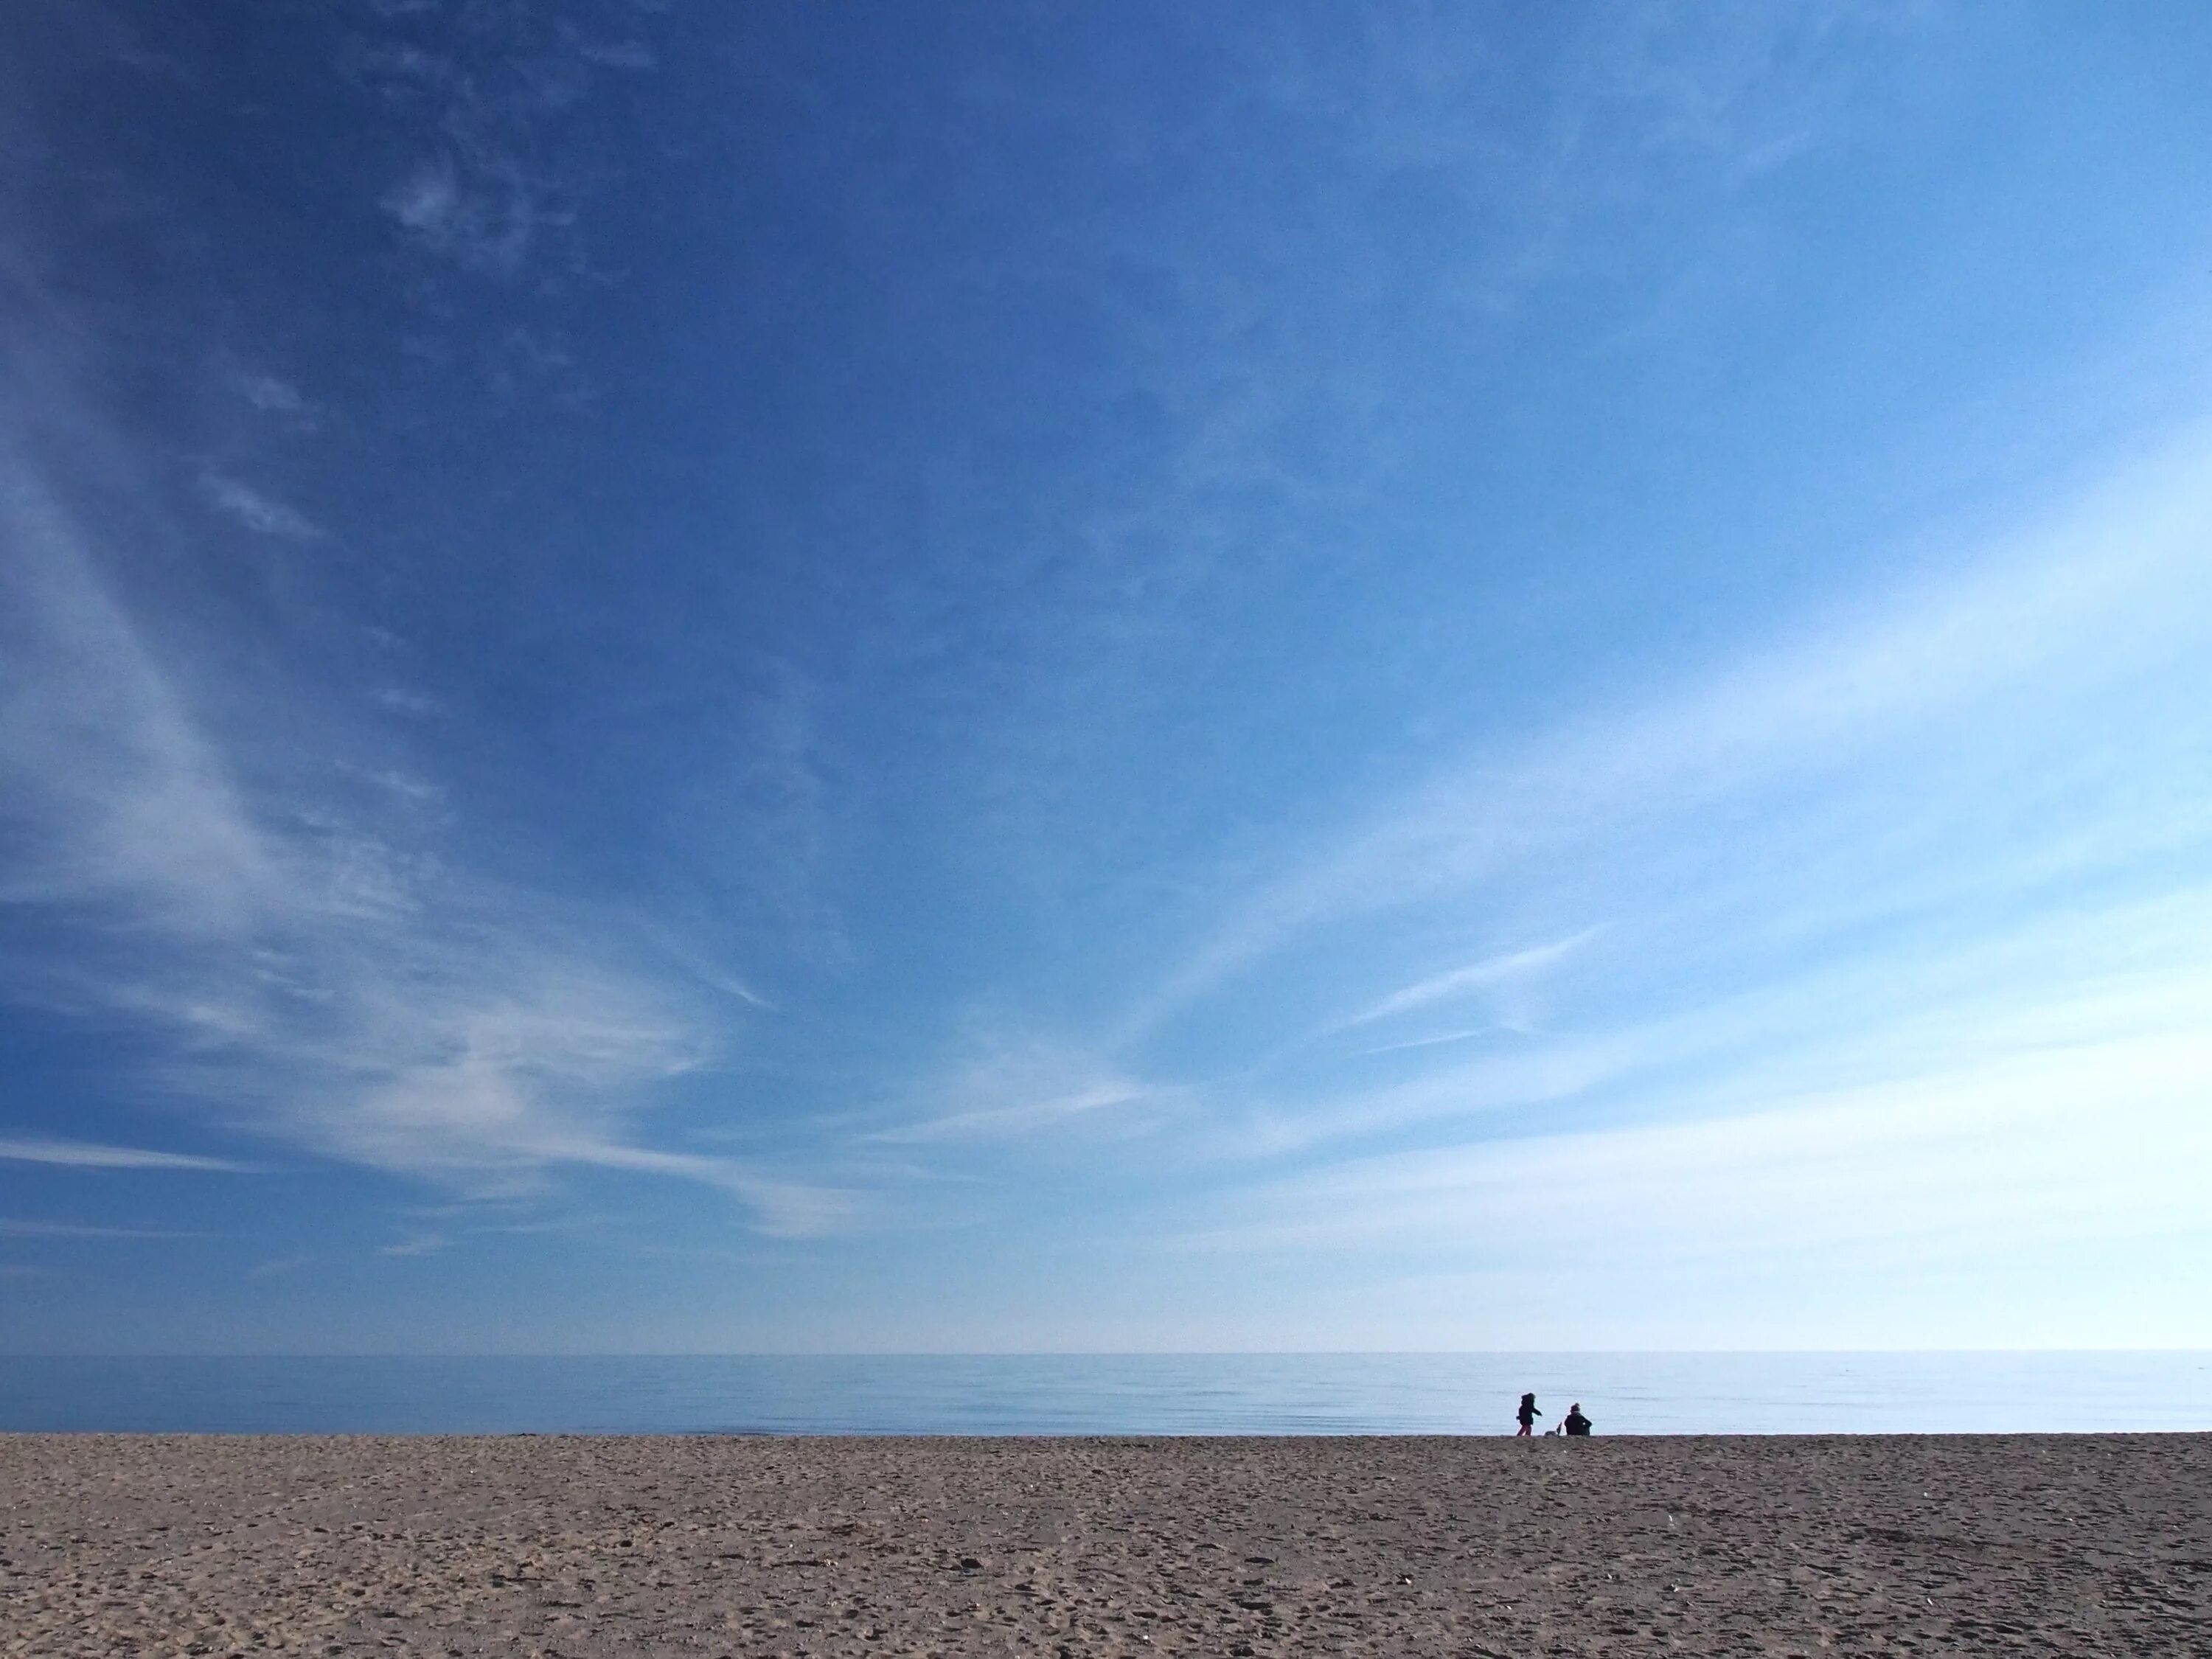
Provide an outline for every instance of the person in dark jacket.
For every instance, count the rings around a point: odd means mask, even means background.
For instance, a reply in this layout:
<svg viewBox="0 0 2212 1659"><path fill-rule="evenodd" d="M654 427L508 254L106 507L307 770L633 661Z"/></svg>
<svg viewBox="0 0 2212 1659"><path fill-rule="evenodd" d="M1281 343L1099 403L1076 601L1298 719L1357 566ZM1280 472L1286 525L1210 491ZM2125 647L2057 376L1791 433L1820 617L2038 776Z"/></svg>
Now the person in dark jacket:
<svg viewBox="0 0 2212 1659"><path fill-rule="evenodd" d="M1529 1437L1532 1432L1533 1423L1540 1413L1537 1410L1535 1395L1531 1392L1522 1395L1516 1416L1519 1425L1516 1437Z"/></svg>
<svg viewBox="0 0 2212 1659"><path fill-rule="evenodd" d="M1592 1421L1583 1414L1579 1401L1571 1406L1570 1413L1564 1420L1565 1434L1571 1437L1587 1437L1591 1433Z"/></svg>

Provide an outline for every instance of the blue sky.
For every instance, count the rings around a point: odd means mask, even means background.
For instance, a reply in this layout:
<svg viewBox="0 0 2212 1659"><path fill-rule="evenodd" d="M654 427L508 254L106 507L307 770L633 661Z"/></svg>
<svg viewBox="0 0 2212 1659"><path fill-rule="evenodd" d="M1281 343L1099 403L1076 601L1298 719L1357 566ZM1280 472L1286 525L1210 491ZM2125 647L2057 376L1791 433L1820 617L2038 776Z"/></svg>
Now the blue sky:
<svg viewBox="0 0 2212 1659"><path fill-rule="evenodd" d="M2198 5L891 6L360 3L15 6L0 36L0 1344L17 1351L1437 1348L2212 1345L2212 15Z"/></svg>

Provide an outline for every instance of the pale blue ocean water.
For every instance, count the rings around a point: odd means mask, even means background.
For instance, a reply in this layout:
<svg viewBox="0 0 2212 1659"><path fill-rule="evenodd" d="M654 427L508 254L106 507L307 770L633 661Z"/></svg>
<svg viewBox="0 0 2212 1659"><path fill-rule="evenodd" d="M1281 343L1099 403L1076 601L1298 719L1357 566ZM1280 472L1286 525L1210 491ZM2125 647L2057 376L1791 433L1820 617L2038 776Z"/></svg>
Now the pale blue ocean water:
<svg viewBox="0 0 2212 1659"><path fill-rule="evenodd" d="M971 1434L1509 1433L1518 1394L1534 1389L1548 1425L1579 1400L1601 1434L2212 1431L2212 1352L1625 1354L1621 1353L877 1357L0 1358L0 1430L239 1432L537 1432Z"/></svg>

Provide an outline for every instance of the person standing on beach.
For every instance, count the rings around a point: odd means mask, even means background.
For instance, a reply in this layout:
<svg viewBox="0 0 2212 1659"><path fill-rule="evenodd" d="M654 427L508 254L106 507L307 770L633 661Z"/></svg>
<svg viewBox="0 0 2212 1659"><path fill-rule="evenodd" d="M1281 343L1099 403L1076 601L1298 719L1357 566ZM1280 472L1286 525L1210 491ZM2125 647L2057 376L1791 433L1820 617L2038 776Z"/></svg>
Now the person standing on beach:
<svg viewBox="0 0 2212 1659"><path fill-rule="evenodd" d="M1525 1437L1532 1435L1533 1423L1540 1414L1536 1404L1536 1397L1533 1392L1522 1394L1517 1413L1519 1426L1516 1437Z"/></svg>

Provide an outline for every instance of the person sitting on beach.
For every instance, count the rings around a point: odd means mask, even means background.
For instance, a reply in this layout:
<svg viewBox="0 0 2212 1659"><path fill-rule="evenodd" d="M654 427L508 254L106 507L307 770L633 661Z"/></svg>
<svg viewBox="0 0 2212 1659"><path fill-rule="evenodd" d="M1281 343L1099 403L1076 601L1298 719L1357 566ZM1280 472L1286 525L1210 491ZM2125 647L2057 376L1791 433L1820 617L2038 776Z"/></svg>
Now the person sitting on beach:
<svg viewBox="0 0 2212 1659"><path fill-rule="evenodd" d="M1574 1402L1562 1425L1565 1435L1571 1437L1587 1437L1591 1433L1592 1422L1583 1414L1579 1402Z"/></svg>
<svg viewBox="0 0 2212 1659"><path fill-rule="evenodd" d="M1518 1428L1516 1437L1529 1437L1532 1432L1533 1423L1540 1413L1537 1410L1535 1395L1531 1392L1522 1395L1517 1414Z"/></svg>

